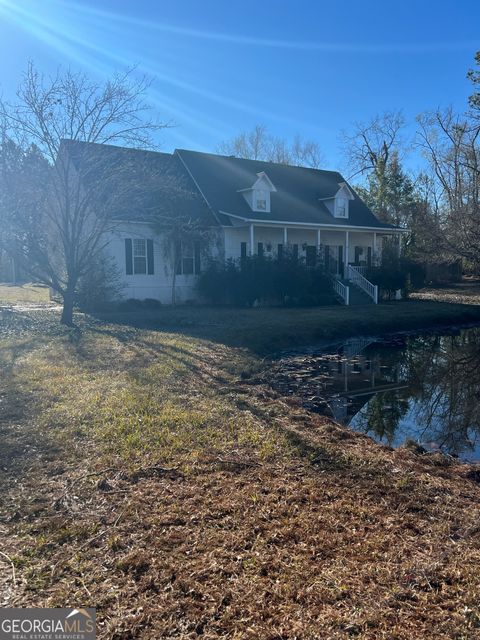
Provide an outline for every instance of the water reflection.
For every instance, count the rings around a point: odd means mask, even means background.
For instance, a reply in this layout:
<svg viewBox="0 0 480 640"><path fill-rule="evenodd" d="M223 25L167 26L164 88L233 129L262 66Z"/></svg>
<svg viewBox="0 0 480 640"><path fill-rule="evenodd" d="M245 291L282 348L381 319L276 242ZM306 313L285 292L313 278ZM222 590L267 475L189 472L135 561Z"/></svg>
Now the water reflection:
<svg viewBox="0 0 480 640"><path fill-rule="evenodd" d="M371 340L349 340L333 353L298 355L283 359L273 385L284 393L300 396L307 408L327 414L356 430L363 432L390 446L398 446L408 439L415 440L429 449L438 449L466 460L480 460L480 328L476 328L442 335L431 335L375 341Z"/></svg>

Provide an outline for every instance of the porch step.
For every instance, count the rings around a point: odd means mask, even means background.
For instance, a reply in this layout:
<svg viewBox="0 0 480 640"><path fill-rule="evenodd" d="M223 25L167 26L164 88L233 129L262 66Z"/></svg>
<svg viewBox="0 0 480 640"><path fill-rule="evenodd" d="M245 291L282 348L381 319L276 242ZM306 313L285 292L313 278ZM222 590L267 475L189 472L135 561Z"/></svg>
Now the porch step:
<svg viewBox="0 0 480 640"><path fill-rule="evenodd" d="M364 291L350 281L347 283L350 289L349 300L350 305L365 305L374 304L372 298Z"/></svg>

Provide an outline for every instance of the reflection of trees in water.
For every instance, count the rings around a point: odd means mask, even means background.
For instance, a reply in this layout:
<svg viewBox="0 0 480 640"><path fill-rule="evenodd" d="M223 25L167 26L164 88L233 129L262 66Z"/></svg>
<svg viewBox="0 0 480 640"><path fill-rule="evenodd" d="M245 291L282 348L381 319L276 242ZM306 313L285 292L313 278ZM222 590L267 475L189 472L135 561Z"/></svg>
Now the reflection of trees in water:
<svg viewBox="0 0 480 640"><path fill-rule="evenodd" d="M434 441L448 452L459 454L471 448L471 438L480 433L480 329L472 329L455 336L434 337L410 341L407 351L407 359L409 366L409 379L412 397L416 401L414 415L422 439Z"/></svg>
<svg viewBox="0 0 480 640"><path fill-rule="evenodd" d="M392 445L394 441L396 432L400 421L408 411L409 405L408 399L404 397L397 391L389 391L376 394L370 401L359 417L357 425L357 429L373 435L387 444Z"/></svg>
<svg viewBox="0 0 480 640"><path fill-rule="evenodd" d="M358 416L357 429L367 432L392 445L400 423L411 407L411 417L416 423L416 434L419 441L435 443L451 454L460 454L472 449L472 438L480 434L480 329L472 329L455 336L429 336L410 339L404 350L382 354L382 364L390 364L393 357L400 361L399 377L407 382L409 389L378 393Z"/></svg>

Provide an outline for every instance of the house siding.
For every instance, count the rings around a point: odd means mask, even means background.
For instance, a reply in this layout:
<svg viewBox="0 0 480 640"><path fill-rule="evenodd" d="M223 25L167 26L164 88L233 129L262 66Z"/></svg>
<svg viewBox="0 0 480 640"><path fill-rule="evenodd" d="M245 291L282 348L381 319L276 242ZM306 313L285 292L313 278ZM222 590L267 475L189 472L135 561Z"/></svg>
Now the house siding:
<svg viewBox="0 0 480 640"><path fill-rule="evenodd" d="M165 252L164 244L161 237L154 234L148 225L133 224L129 225L125 224L109 234L110 238L106 247L106 255L111 258L116 266L122 288L121 295L123 299L133 298L141 300L149 298L157 299L164 304L170 304L172 296L172 269ZM125 250L125 239L151 239L153 242L154 274L135 274L127 275L126 271ZM195 288L197 277L193 275L176 275L176 299L181 303L197 298Z"/></svg>

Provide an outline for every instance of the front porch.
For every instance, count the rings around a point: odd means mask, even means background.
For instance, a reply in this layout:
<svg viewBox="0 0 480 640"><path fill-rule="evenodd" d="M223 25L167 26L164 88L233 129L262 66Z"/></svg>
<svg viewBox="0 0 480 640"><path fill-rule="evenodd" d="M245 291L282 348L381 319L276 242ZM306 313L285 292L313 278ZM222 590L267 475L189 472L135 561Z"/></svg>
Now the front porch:
<svg viewBox="0 0 480 640"><path fill-rule="evenodd" d="M260 255L271 258L281 258L287 251L305 261L308 266L314 267L321 264L334 280L334 288L345 304L349 304L349 293L348 288L350 284L362 290L376 303L378 299L378 291L365 277L368 268L380 264L383 246L387 238L395 238L400 256L401 249L400 234L399 230L365 229L348 229L329 228L325 225L316 227L299 225L291 226L248 224L237 226L227 230L225 236L225 258L230 259L241 259L247 256Z"/></svg>

